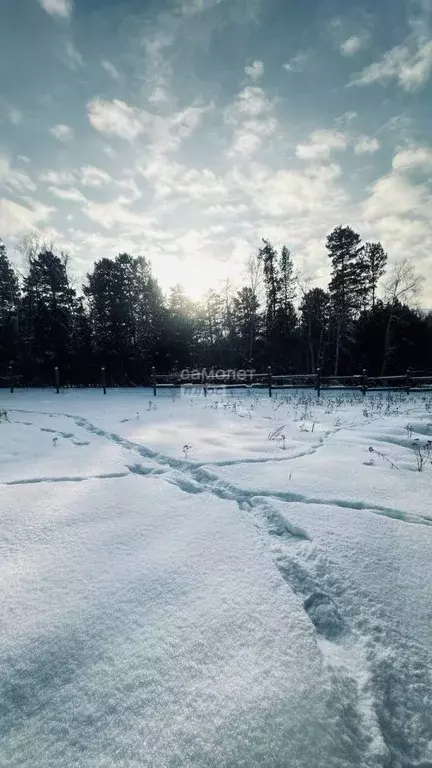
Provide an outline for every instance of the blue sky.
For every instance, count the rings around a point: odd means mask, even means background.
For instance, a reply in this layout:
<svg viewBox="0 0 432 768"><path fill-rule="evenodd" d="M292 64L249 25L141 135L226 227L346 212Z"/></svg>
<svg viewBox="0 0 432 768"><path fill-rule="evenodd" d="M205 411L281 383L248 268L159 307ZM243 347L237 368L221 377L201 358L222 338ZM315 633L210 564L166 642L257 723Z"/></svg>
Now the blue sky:
<svg viewBox="0 0 432 768"><path fill-rule="evenodd" d="M80 280L95 259L125 251L148 255L163 288L182 281L193 297L227 277L240 282L246 257L258 247L262 236L289 246L300 271L315 284L324 285L328 275L325 236L336 224L352 224L365 239L380 239L393 261L409 256L425 278L423 301L429 306L432 300L432 65L431 0L366 2L351 5L345 1L231 0L2 0L0 7L0 234L12 252L25 231L36 230L72 254L75 277Z"/></svg>

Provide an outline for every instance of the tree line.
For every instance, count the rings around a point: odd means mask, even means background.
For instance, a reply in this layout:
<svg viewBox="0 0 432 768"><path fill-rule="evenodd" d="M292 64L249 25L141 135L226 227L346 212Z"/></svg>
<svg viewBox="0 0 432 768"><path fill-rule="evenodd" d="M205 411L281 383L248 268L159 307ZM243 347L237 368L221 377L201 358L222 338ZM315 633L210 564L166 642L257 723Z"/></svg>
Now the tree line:
<svg viewBox="0 0 432 768"><path fill-rule="evenodd" d="M70 256L30 236L20 245L27 267L20 275L9 260L4 243L0 240L0 383L6 383L10 364L19 383L31 385L52 384L54 367L59 367L63 384L91 386L100 382L100 367L105 366L108 383L115 385L138 385L148 382L152 365L160 374L188 368L251 368L261 372L270 365L275 373L315 373L319 366L324 375L354 374L366 368L370 375L398 374L409 368L428 372L432 362L432 314L412 307L421 279L407 259L387 270L387 255L379 242L362 242L360 235L348 226L338 226L328 235L325 246L332 268L327 290L312 286L298 275L290 249L285 246L279 251L266 239L248 260L243 286L234 291L227 280L220 291L211 290L199 301L192 301L183 287L177 284L164 296L146 257L124 254L96 261L81 288L77 290L70 279Z"/></svg>

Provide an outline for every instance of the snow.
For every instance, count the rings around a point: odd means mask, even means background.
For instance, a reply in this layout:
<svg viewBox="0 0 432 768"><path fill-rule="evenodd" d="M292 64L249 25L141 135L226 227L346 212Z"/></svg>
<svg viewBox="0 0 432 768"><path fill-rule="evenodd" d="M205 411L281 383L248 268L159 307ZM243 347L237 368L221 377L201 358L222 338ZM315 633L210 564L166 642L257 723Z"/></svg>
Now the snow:
<svg viewBox="0 0 432 768"><path fill-rule="evenodd" d="M422 768L432 767L432 464L418 472L412 440L425 444L432 433L432 397L419 394L358 394L284 392L224 391L202 395L164 390L154 399L150 390L66 391L18 391L0 393L0 409L6 409L9 421L0 422L0 734L0 765L15 768L261 767Z"/></svg>

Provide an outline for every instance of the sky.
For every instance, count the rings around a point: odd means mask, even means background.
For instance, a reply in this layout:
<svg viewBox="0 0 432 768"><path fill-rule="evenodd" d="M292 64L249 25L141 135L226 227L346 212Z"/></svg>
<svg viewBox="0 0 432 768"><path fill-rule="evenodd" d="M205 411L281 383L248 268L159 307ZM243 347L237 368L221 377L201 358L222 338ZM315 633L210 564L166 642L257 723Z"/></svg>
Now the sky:
<svg viewBox="0 0 432 768"><path fill-rule="evenodd" d="M290 248L298 270L311 284L325 286L330 266L324 239L334 226L350 224L366 240L381 240L392 263L408 256L424 278L422 303L432 307L432 0L372 0L352 4L346 0L172 0L0 0L0 232L13 261L23 233L34 230L70 253L75 277L81 283L95 260L123 252L148 256L164 291L179 281L194 298L228 277L234 285L242 282L246 257L257 250L263 237Z"/></svg>

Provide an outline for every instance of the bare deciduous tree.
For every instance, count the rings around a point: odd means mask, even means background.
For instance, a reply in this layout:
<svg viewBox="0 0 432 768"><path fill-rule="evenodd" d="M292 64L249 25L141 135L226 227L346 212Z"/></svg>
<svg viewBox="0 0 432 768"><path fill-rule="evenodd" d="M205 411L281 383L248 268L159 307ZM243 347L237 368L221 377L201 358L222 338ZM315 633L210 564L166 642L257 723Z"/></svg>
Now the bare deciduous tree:
<svg viewBox="0 0 432 768"><path fill-rule="evenodd" d="M397 319L398 315L398 309L402 303L408 304L414 300L420 291L422 279L408 259L404 259L393 265L385 285L385 300L389 310L384 342L384 350L381 371L381 376L385 375L386 370L391 351L391 333L394 323Z"/></svg>

